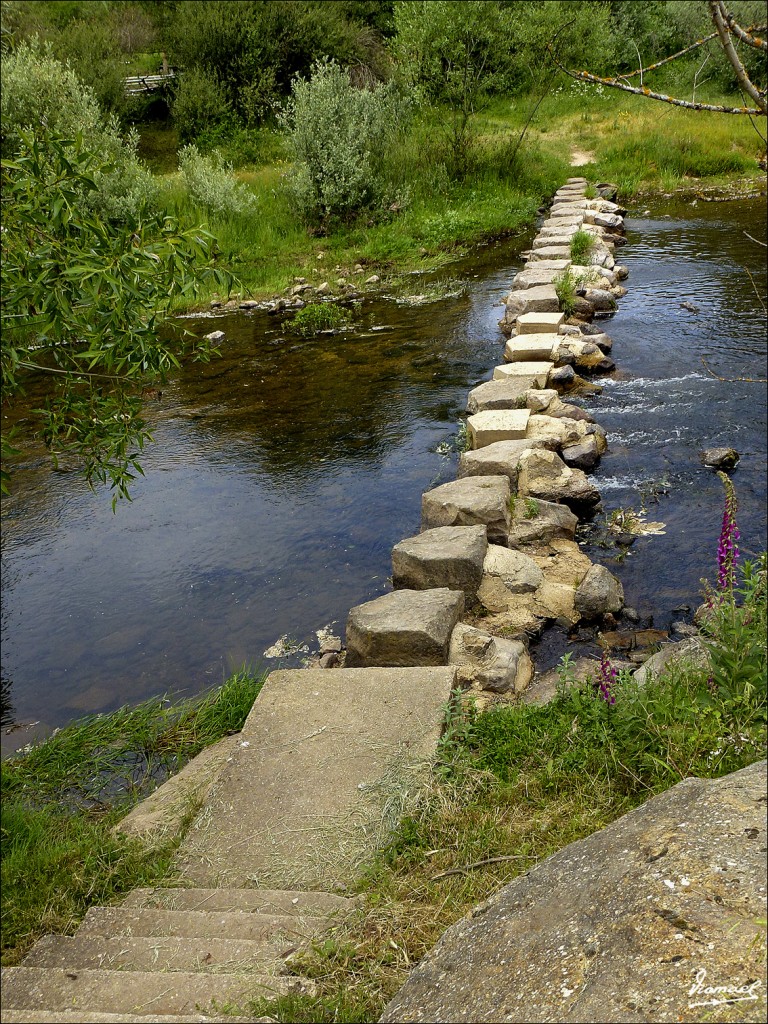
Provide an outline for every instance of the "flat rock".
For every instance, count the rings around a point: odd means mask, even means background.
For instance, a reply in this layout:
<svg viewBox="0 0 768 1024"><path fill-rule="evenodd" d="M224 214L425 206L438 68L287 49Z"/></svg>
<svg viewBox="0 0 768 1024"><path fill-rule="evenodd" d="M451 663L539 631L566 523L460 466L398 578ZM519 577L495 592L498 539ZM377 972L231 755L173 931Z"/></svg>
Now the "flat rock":
<svg viewBox="0 0 768 1024"><path fill-rule="evenodd" d="M440 588L463 591L468 598L474 598L482 579L484 558L488 547L485 525L472 526L442 527L424 531L395 545L392 552L393 587L414 590L425 590Z"/></svg>
<svg viewBox="0 0 768 1024"><path fill-rule="evenodd" d="M526 688L531 677L533 669L531 660L523 642L495 637L485 631L460 623L453 630L450 647L450 662L458 668L457 677L460 683L496 693L520 693Z"/></svg>
<svg viewBox="0 0 768 1024"><path fill-rule="evenodd" d="M497 442L479 449L464 452L460 455L457 470L457 477L500 475L509 477L511 490L516 490L519 461L521 453L533 447L546 447L547 442L543 440L532 440L518 440Z"/></svg>
<svg viewBox="0 0 768 1024"><path fill-rule="evenodd" d="M560 326L565 321L565 313L555 311L538 313L534 312L521 314L516 320L517 335L531 334L552 333L556 334Z"/></svg>
<svg viewBox="0 0 768 1024"><path fill-rule="evenodd" d="M505 364L494 367L493 374L493 380L504 380L524 378L532 378L532 386L537 385L543 388L547 382L548 376L554 365L552 362L518 362L510 364Z"/></svg>
<svg viewBox="0 0 768 1024"><path fill-rule="evenodd" d="M541 259L557 259L568 258L570 255L570 247L567 245L560 245L548 244L541 247L535 247L529 256L529 262L534 262Z"/></svg>
<svg viewBox="0 0 768 1024"><path fill-rule="evenodd" d="M550 703L557 695L561 680L561 674L560 669L556 667L541 674L535 674L533 679L523 696L523 703L540 706ZM590 658L578 658L569 664L567 679L571 682L578 682L590 678L594 678L599 670L600 664L598 660Z"/></svg>
<svg viewBox="0 0 768 1024"><path fill-rule="evenodd" d="M469 414L490 410L519 408L521 399L529 389L535 380L533 376L518 376L500 380L493 380L485 382L469 392L466 409Z"/></svg>
<svg viewBox="0 0 768 1024"><path fill-rule="evenodd" d="M560 335L553 333L525 333L511 338L506 343L504 351L504 358L506 362L518 362L555 361L561 339Z"/></svg>
<svg viewBox="0 0 768 1024"><path fill-rule="evenodd" d="M486 525L488 542L505 544L510 520L510 481L506 475L492 476L476 476L466 477L444 484L424 493L422 497L422 530L442 526L461 526Z"/></svg>
<svg viewBox="0 0 768 1024"><path fill-rule="evenodd" d="M538 262L517 274L512 282L512 290L529 290L533 288L552 284L557 275L568 267L568 259L553 261L546 261L547 266L541 266L545 261ZM550 263L563 264L557 269L551 268Z"/></svg>
<svg viewBox="0 0 768 1024"><path fill-rule="evenodd" d="M443 665L447 664L450 635L464 608L463 592L441 588L427 590L398 590L352 608L348 614L346 635L347 647L346 664L349 668Z"/></svg>
<svg viewBox="0 0 768 1024"><path fill-rule="evenodd" d="M498 441L522 439L526 436L527 425L530 414L528 409L514 409L512 410L490 410L482 411L468 417L467 424L471 446L476 449Z"/></svg>
<svg viewBox="0 0 768 1024"><path fill-rule="evenodd" d="M520 876L447 930L433 951L420 962L379 1020L388 1024L443 1021L464 1022L650 1022L733 1020L750 1023L766 1020L764 929L766 880L765 837L766 761L717 780L687 779L584 840L573 843Z"/></svg>
<svg viewBox="0 0 768 1024"><path fill-rule="evenodd" d="M623 587L619 580L603 566L595 564L591 568L579 586L576 592L576 609L586 619L595 619L607 613L612 613L620 611L624 603Z"/></svg>
<svg viewBox="0 0 768 1024"><path fill-rule="evenodd" d="M553 312L559 310L559 302L554 285L550 284L544 284L538 286L512 291L506 301L505 321L512 324L520 314L535 312Z"/></svg>
<svg viewBox="0 0 768 1024"><path fill-rule="evenodd" d="M365 861L386 837L398 818L391 812L400 797L417 792L422 770L426 772L440 736L445 706L455 682L455 668L410 667L324 670L306 669L271 672L242 730L244 741L221 775L178 852L176 866L187 880L206 888L256 885L277 888L326 890L339 885L349 886ZM458 603L463 605L463 595L447 591Z"/></svg>

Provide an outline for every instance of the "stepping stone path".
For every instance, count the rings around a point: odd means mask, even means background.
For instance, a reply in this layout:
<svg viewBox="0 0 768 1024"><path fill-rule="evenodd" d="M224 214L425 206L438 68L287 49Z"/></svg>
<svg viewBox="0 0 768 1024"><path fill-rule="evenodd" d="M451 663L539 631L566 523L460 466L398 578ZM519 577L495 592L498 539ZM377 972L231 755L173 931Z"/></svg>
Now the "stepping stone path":
<svg viewBox="0 0 768 1024"><path fill-rule="evenodd" d="M20 965L4 969L2 1022L236 1022L254 1019L217 1013L215 1006L244 1007L259 996L313 992L313 983L290 970L293 953L357 909L343 893L398 820L398 810L428 776L456 684L490 700L521 699L534 673L527 640L549 620L570 624L621 610L622 586L603 566L593 565L574 541L578 515L600 498L586 475L606 448L605 434L583 411L560 400L559 393L580 381L580 374L609 371L611 339L586 326L595 312L615 305L628 271L614 262L614 246L623 243L623 211L605 199L586 199L586 179L573 177L555 195L549 218L530 247L527 266L515 277L500 327L508 338L503 361L467 398L469 449L459 459L458 479L423 494L421 533L394 546L392 592L349 611L345 666L339 670L316 668L271 672L240 734L226 738L171 779L117 828L146 837L178 826L193 799L202 805L176 856L180 888L136 889L119 907L91 908L74 937L44 936ZM559 310L553 280L571 268L570 240L580 228L596 239L587 268L606 268L590 275L573 320Z"/></svg>

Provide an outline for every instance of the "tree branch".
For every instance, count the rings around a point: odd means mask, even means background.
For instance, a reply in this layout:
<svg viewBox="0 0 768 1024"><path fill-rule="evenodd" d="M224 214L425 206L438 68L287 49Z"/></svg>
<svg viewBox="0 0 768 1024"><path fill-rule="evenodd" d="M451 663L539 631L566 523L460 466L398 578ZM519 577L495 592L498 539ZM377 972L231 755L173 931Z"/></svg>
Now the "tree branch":
<svg viewBox="0 0 768 1024"><path fill-rule="evenodd" d="M712 40L717 37L717 32L714 32L709 35L697 41L685 48L672 55L652 64L645 68L639 68L636 70L620 76L623 79L628 79L654 70L661 66L671 62Z"/></svg>
<svg viewBox="0 0 768 1024"><path fill-rule="evenodd" d="M768 26L751 26L746 30L741 28L730 13L726 12L725 17L725 21L730 31L741 40L752 47L764 50L768 50L768 42L757 36L751 33L767 31Z"/></svg>
<svg viewBox="0 0 768 1024"><path fill-rule="evenodd" d="M741 87L758 106L764 115L768 114L768 105L764 96L751 81L735 50L729 28L727 24L728 13L722 0L708 0L711 16L719 35L721 44Z"/></svg>

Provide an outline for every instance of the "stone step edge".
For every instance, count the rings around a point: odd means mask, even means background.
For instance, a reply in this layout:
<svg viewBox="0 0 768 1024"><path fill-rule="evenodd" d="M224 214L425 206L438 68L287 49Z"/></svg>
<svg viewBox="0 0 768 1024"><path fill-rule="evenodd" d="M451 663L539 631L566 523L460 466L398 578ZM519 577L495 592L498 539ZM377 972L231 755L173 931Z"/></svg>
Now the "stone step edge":
<svg viewBox="0 0 768 1024"><path fill-rule="evenodd" d="M0 1017L1 1024L254 1024L254 1017L226 1016L214 1016L195 1013L151 1015L141 1015L80 1010L69 1011L35 1010L3 1007ZM267 1018L257 1018L262 1021Z"/></svg>
<svg viewBox="0 0 768 1024"><path fill-rule="evenodd" d="M219 937L251 939L250 930L258 932L258 939L275 934L285 934L291 936L311 936L329 925L326 917L310 916L251 914L239 912L150 909L146 908L92 907L87 912L76 934L114 936L121 934L160 938L197 938L201 940ZM227 928L227 934L210 934L211 930Z"/></svg>
<svg viewBox="0 0 768 1024"><path fill-rule="evenodd" d="M169 886L133 889L119 906L128 909L146 909L191 910L257 914L279 914L301 916L323 916L341 914L352 911L361 901L361 897L348 897L322 891L300 890L271 890L254 888L206 889ZM177 904L172 906L163 904L164 899Z"/></svg>

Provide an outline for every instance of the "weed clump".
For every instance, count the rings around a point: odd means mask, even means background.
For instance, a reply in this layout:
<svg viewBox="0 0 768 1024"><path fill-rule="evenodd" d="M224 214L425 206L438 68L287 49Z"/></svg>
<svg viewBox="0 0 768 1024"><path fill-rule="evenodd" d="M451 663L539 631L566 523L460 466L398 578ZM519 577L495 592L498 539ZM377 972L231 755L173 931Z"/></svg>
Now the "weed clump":
<svg viewBox="0 0 768 1024"><path fill-rule="evenodd" d="M329 303L311 303L299 310L295 315L290 326L292 331L304 337L310 337L322 331L335 330L340 330L348 326L351 321L351 314L346 310L336 305Z"/></svg>
<svg viewBox="0 0 768 1024"><path fill-rule="evenodd" d="M586 264L595 246L595 236L584 230L577 230L571 238L570 247L570 254L571 260L574 264L581 265Z"/></svg>
<svg viewBox="0 0 768 1024"><path fill-rule="evenodd" d="M560 310L568 316L572 315L575 309L577 295L578 279L570 270L566 270L555 275L553 282L558 300Z"/></svg>

